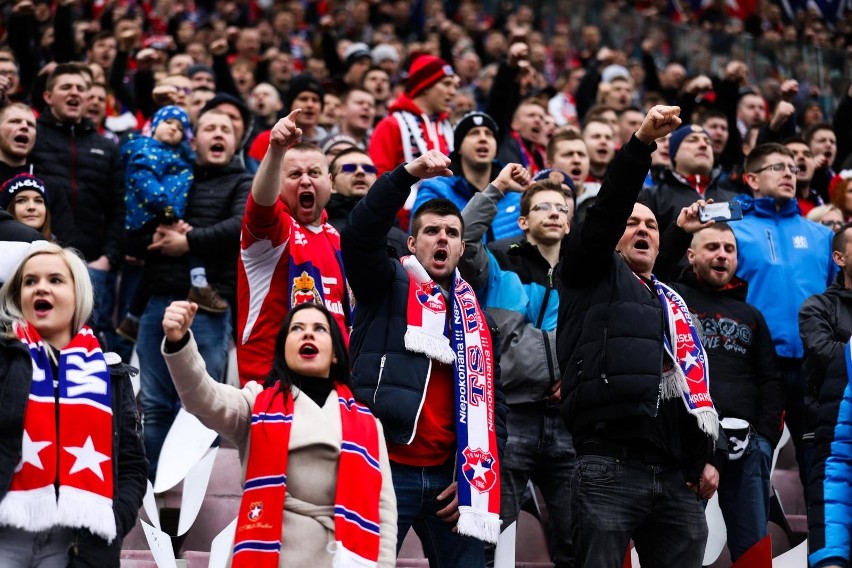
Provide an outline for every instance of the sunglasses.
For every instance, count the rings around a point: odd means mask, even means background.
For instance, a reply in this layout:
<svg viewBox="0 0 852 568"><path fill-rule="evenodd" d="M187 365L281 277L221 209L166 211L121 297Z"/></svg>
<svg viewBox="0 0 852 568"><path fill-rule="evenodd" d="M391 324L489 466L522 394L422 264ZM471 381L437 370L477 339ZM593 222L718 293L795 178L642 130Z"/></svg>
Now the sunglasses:
<svg viewBox="0 0 852 568"><path fill-rule="evenodd" d="M351 174L355 173L359 167L367 174L376 174L377 170L376 166L369 164L346 163L341 165L339 171L342 173Z"/></svg>

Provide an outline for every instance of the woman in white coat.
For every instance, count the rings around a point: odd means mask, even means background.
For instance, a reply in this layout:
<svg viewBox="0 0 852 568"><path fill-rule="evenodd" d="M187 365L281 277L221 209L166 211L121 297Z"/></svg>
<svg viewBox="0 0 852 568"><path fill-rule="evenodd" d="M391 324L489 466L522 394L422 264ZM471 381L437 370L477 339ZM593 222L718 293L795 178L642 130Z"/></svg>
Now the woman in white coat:
<svg viewBox="0 0 852 568"><path fill-rule="evenodd" d="M321 305L301 304L289 312L276 341L274 365L265 389L254 381L240 389L215 382L207 373L189 328L198 307L192 303L177 300L166 309L163 322L165 335L162 351L184 408L239 448L244 474L244 493L238 518L232 566L256 566L283 567L394 566L396 545L396 503L382 427L365 406L355 402L348 387L349 360L342 335L331 314Z"/></svg>

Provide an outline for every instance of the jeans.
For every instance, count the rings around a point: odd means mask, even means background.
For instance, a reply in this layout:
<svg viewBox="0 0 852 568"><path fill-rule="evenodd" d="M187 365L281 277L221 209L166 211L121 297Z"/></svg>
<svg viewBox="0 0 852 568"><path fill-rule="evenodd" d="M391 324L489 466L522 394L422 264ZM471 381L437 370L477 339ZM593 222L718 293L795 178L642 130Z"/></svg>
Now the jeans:
<svg viewBox="0 0 852 568"><path fill-rule="evenodd" d="M414 467L391 462L392 478L397 501L398 517L397 554L409 529L413 528L420 539L431 568L479 568L485 566L484 543L474 538L457 534L452 531L453 525L445 522L436 516L437 512L449 503L449 499L438 501L437 496L455 481L455 470L454 461L450 460L446 465L427 467Z"/></svg>
<svg viewBox="0 0 852 568"><path fill-rule="evenodd" d="M805 431L805 415L806 411L805 396L807 379L802 370L802 359L778 357L779 364L786 393L786 408L785 421L790 431L791 437L795 447L800 479L804 488L808 487L809 476L814 456L813 438L807 440L803 438ZM805 491L805 499L807 499L807 491Z"/></svg>
<svg viewBox="0 0 852 568"><path fill-rule="evenodd" d="M69 562L69 552L74 541L76 529L56 526L47 531L36 533L12 527L0 527L0 555L2 559L2 566L10 568L65 568Z"/></svg>
<svg viewBox="0 0 852 568"><path fill-rule="evenodd" d="M701 568L708 532L704 510L696 494L687 486L680 468L673 466L653 465L634 460L592 455L579 455L576 460L571 486L571 512L576 566L603 568L621 568L632 537L643 568Z"/></svg>
<svg viewBox="0 0 852 568"><path fill-rule="evenodd" d="M719 502L727 528L727 542L732 561L735 561L753 545L766 536L770 502L770 472L773 449L768 441L752 433L748 446L740 459L726 462L720 476L720 481L718 490Z"/></svg>
<svg viewBox="0 0 852 568"><path fill-rule="evenodd" d="M114 334L114 326L113 315L115 307L116 297L117 272L96 269L89 267L88 271L94 290L94 305L90 323L96 335L102 343L102 347L104 351L110 350L111 338Z"/></svg>
<svg viewBox="0 0 852 568"><path fill-rule="evenodd" d="M120 323L131 309L133 300L139 290L143 275L144 267L129 264L125 264L122 269L120 278L118 283L117 316ZM113 334L112 342L113 350L121 356L123 361L129 362L132 355L134 344L117 334ZM144 309L144 304L138 311L133 313L138 317Z"/></svg>
<svg viewBox="0 0 852 568"><path fill-rule="evenodd" d="M530 479L540 488L552 525L551 541L555 548L553 558L557 568L572 566L570 511L570 494L567 490L571 483L575 456L571 437L565 426L558 409L542 407L510 406L507 419L508 438L501 463L501 516L504 528L517 520L524 493Z"/></svg>
<svg viewBox="0 0 852 568"><path fill-rule="evenodd" d="M140 319L137 349L140 365L141 399L144 423L144 442L149 464L149 477L153 480L156 473L159 454L166 436L180 407L180 401L160 349L163 338L162 321L166 307L174 300L185 300L185 297L154 296L150 298ZM206 364L207 372L217 381L223 381L228 352L231 320L230 309L224 314L212 314L200 311L196 315L191 328L200 353Z"/></svg>

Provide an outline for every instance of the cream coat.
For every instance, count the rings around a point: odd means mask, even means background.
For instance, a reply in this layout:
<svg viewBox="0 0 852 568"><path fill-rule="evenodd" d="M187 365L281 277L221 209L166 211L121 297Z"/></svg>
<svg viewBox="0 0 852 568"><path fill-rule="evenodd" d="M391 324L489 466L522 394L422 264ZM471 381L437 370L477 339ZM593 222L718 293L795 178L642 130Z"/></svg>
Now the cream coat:
<svg viewBox="0 0 852 568"><path fill-rule="evenodd" d="M328 549L333 548L334 538L333 510L341 439L341 425L336 393L333 389L320 409L307 395L296 396L289 451L281 560L280 567L332 567L333 556ZM253 381L241 390L218 383L210 377L193 337L188 344L177 353L163 354L184 408L239 449L243 471L244 483L252 406L262 387ZM379 567L393 568L396 558L397 512L389 462L381 424L377 420L381 465L383 480L380 498L380 544ZM300 392L294 387L294 395Z"/></svg>

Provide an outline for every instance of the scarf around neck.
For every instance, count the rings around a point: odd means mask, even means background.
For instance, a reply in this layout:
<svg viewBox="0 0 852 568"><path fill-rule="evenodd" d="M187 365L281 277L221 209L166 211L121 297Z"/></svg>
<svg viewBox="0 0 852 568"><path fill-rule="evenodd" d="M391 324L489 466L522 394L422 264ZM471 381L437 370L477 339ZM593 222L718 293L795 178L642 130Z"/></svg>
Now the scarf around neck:
<svg viewBox="0 0 852 568"><path fill-rule="evenodd" d="M294 399L289 389L282 393L277 384L259 394L253 406L245 484L237 521L232 568L278 568L284 527L284 506L286 494L289 443L293 420ZM357 403L348 387L340 383L333 383L338 395L342 432L334 510L335 549L334 568L371 568L377 566L380 546L380 527L379 504L383 480L379 458L379 437L375 419L367 407Z"/></svg>
<svg viewBox="0 0 852 568"><path fill-rule="evenodd" d="M33 372L23 426L22 454L6 495L0 503L0 525L17 527L32 532L43 532L55 526L87 529L111 543L117 533L113 507L113 419L110 374L98 341L91 329L84 326L58 354L58 372L54 375L47 346L33 326L25 323L14 325L16 336L29 348Z"/></svg>
<svg viewBox="0 0 852 568"><path fill-rule="evenodd" d="M670 369L664 370L661 388L661 397L666 400L681 397L687 411L697 420L699 428L714 440L718 438L719 419L709 392L709 363L706 353L685 302L676 292L652 275L651 279L655 288L654 292L662 306L665 329L663 337L664 349L672 364ZM647 287L646 282L636 275L642 284Z"/></svg>
<svg viewBox="0 0 852 568"><path fill-rule="evenodd" d="M453 366L452 374L455 392L457 450L456 454L459 512L458 533L496 544L500 529L500 475L494 411L494 354L491 334L484 315L469 284L456 273L451 294L451 316L449 320L449 338L445 334L447 323L447 303L441 290L413 255L400 259L409 277L409 290L405 344L407 350Z"/></svg>

